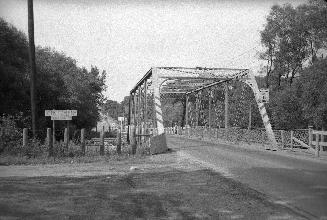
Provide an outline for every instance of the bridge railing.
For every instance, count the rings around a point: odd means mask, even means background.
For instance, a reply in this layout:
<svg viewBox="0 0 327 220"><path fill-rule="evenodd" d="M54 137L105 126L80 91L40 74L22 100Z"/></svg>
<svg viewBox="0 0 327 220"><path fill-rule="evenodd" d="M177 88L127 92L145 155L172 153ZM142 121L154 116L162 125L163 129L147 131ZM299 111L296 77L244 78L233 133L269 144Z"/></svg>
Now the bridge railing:
<svg viewBox="0 0 327 220"><path fill-rule="evenodd" d="M227 128L229 129L221 128L209 128L204 126L190 127L181 127L178 126L174 127L166 127L166 134L182 135L188 137L198 138L203 139L216 139L234 143L244 142L249 144L254 143L259 144L270 145L265 129L258 128L256 129L242 129L237 127ZM323 151L327 151L327 131L317 131L310 129L298 129L290 131L284 130L274 130L275 137L278 144L281 148L291 148L289 149L298 148L302 148L316 151L316 156L319 156L319 152ZM319 147L317 149L317 142ZM318 143L316 140L319 139Z"/></svg>

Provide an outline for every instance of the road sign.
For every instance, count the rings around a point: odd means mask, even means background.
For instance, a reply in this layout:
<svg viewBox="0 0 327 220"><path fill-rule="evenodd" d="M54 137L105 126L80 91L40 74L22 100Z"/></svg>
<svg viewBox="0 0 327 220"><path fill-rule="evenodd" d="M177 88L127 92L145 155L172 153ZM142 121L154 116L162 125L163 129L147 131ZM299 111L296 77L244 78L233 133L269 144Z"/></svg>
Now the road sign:
<svg viewBox="0 0 327 220"><path fill-rule="evenodd" d="M269 89L260 89L261 99L263 103L268 103L269 101Z"/></svg>
<svg viewBox="0 0 327 220"><path fill-rule="evenodd" d="M77 116L77 110L45 110L45 116L51 116L51 120L72 120L72 116Z"/></svg>
<svg viewBox="0 0 327 220"><path fill-rule="evenodd" d="M122 122L126 119L124 117L118 117L118 121Z"/></svg>
<svg viewBox="0 0 327 220"><path fill-rule="evenodd" d="M62 115L54 115L56 116L51 116L51 120L72 120L72 116Z"/></svg>

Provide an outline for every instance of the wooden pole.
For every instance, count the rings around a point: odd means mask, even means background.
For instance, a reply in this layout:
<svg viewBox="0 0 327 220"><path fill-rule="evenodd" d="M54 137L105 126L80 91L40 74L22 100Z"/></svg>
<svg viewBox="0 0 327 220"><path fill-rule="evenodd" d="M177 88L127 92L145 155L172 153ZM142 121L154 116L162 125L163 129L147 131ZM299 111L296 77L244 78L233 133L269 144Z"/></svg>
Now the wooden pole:
<svg viewBox="0 0 327 220"><path fill-rule="evenodd" d="M36 103L35 99L36 95L36 70L35 53L34 32L34 19L33 4L33 0L28 0L28 25L29 45L29 54L30 72L31 70L30 79L30 87L31 107L32 125L33 139L37 138L36 137Z"/></svg>
<svg viewBox="0 0 327 220"><path fill-rule="evenodd" d="M100 133L100 155L103 156L104 154L104 130L102 126L102 129Z"/></svg>
<svg viewBox="0 0 327 220"><path fill-rule="evenodd" d="M26 147L28 143L28 130L29 129L25 128L23 130L23 147Z"/></svg>
<svg viewBox="0 0 327 220"><path fill-rule="evenodd" d="M225 92L225 128L229 128L229 105L228 107L229 103L228 89L228 85L226 82L224 86Z"/></svg>
<svg viewBox="0 0 327 220"><path fill-rule="evenodd" d="M85 147L86 149L85 142L85 129L83 129L85 128L81 129L81 150L83 157L85 154L85 149L86 151Z"/></svg>

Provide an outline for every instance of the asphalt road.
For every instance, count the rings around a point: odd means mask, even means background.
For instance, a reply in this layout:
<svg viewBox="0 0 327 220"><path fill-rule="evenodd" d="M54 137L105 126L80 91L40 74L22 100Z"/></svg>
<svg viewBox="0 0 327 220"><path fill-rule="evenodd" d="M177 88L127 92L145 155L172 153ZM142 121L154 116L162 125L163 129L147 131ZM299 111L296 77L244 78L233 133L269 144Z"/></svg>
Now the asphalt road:
<svg viewBox="0 0 327 220"><path fill-rule="evenodd" d="M192 140L173 136L169 136L167 141L169 147L187 156L212 168L219 172L252 188L267 195L272 201L287 206L310 219L327 219L327 161L319 161L311 158L299 157L294 157L286 153L269 151L251 148L252 149L221 144L215 144L199 140Z"/></svg>

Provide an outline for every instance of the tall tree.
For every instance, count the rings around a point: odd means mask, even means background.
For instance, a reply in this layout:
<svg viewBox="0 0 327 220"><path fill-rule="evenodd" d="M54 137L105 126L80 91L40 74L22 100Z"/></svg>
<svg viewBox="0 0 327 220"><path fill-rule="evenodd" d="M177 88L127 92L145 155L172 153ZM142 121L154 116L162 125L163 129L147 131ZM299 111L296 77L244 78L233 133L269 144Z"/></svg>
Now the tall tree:
<svg viewBox="0 0 327 220"><path fill-rule="evenodd" d="M274 82L275 86L280 87L284 78L290 85L293 83L294 78L303 68L308 62L312 64L315 60L320 49L327 49L327 5L317 0L306 4L300 5L295 8L289 4L281 6L277 5L273 6L267 18L267 22L264 29L261 33L261 41L266 50L261 53L261 58L267 61L266 70L267 75L266 82L268 88L271 81Z"/></svg>

